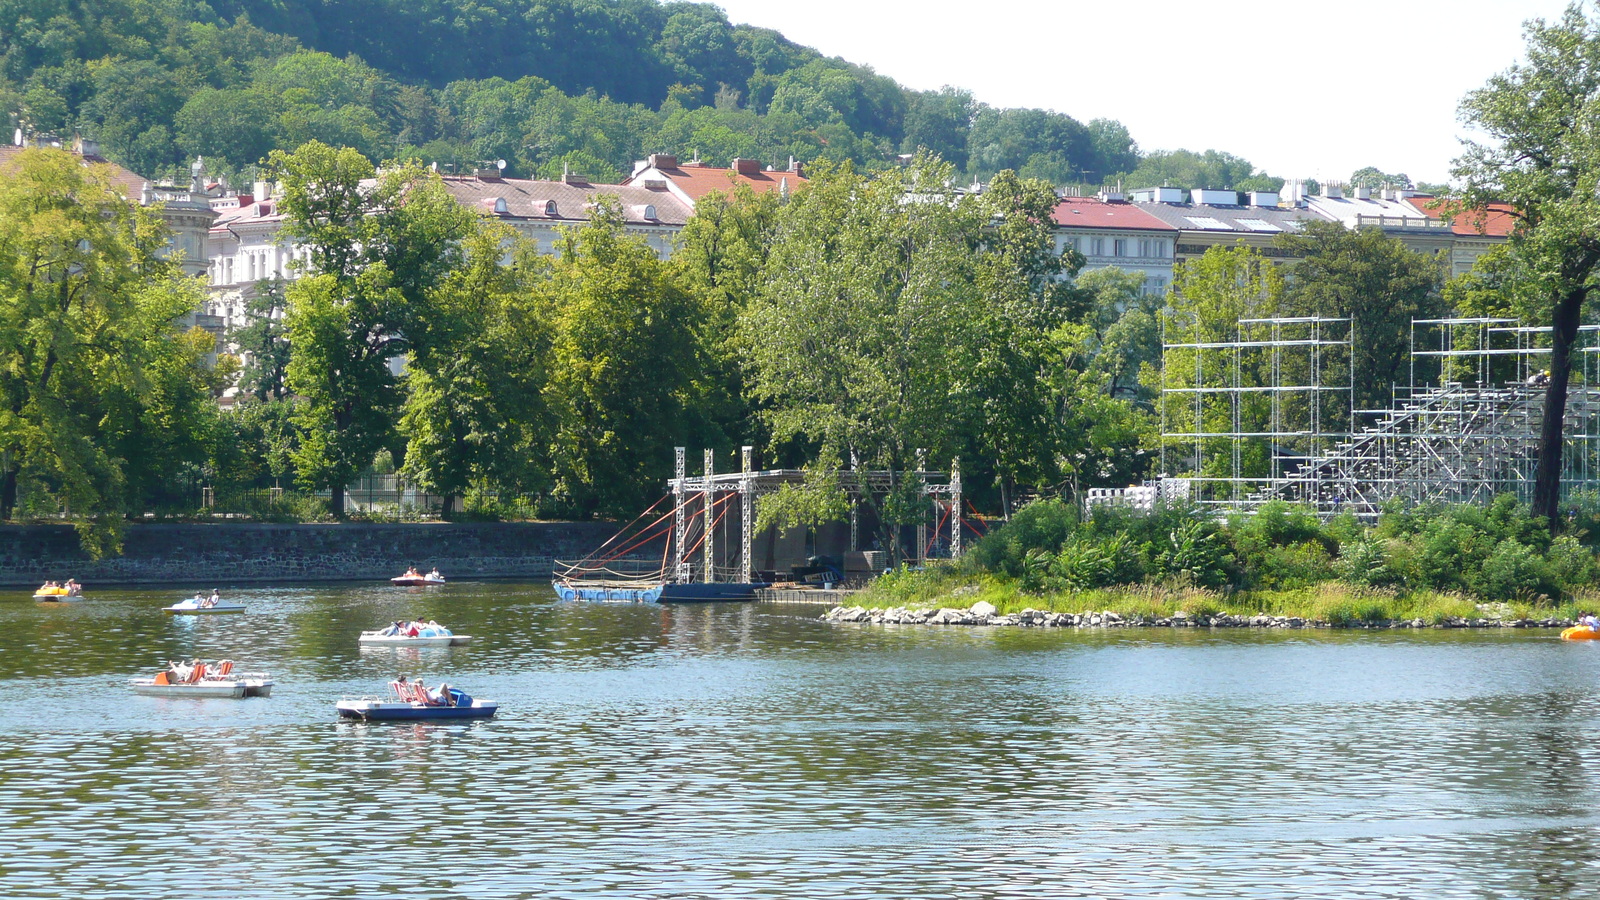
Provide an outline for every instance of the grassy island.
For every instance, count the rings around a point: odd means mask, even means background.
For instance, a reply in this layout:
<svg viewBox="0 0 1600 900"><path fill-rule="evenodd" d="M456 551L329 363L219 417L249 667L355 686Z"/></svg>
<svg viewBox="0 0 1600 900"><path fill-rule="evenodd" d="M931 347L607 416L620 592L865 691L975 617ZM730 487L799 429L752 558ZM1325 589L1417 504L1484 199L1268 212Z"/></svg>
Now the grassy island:
<svg viewBox="0 0 1600 900"><path fill-rule="evenodd" d="M1271 502L1252 515L1218 520L1188 506L1164 506L1149 512L1099 508L1086 515L1059 499L1033 503L978 543L963 560L918 570L900 569L878 578L853 602L868 608L965 608L984 600L1002 614L1026 610L1078 614L1113 612L1127 619L1230 616L1293 617L1336 625L1419 620L1427 624L1484 620L1566 620L1600 608L1594 504L1571 503L1558 536L1509 495L1486 506L1395 507L1370 525L1345 515L1324 523L1308 508Z"/></svg>

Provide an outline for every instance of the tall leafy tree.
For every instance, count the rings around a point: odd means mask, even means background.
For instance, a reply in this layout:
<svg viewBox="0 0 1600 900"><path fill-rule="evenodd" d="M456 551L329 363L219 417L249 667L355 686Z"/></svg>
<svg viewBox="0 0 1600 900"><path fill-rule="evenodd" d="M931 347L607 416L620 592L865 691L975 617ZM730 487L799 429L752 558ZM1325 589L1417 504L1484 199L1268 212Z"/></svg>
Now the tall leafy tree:
<svg viewBox="0 0 1600 900"><path fill-rule="evenodd" d="M831 507L830 473L853 461L870 468L909 469L925 450L927 460L942 462L975 445L989 460L988 469L1032 476L1056 462L1053 409L1049 397L1050 333L1060 320L1057 277L1062 270L1047 226L1055 198L1048 186L1003 175L987 194L954 196L947 186L955 175L949 166L925 155L912 167L868 179L848 167L818 169L808 187L783 209L760 291L742 321L750 357L750 388L777 443L796 442L809 450L821 478L814 482L818 507ZM918 497L892 491L878 510L883 546L894 548L892 526L916 518Z"/></svg>
<svg viewBox="0 0 1600 900"><path fill-rule="evenodd" d="M178 319L200 303L199 287L163 256L164 230L158 217L117 191L107 166L85 166L69 152L39 149L19 153L0 180L0 364L0 515L11 516L17 508L19 480L68 512L91 554L114 552L119 544L119 517L131 507L128 461L147 473L156 444L123 438L140 434L163 441L174 454L161 462L180 466L195 445L186 438L198 427L205 393L193 345L173 341Z"/></svg>
<svg viewBox="0 0 1600 900"><path fill-rule="evenodd" d="M1545 399L1533 500L1533 511L1558 526L1564 424L1573 352L1582 316L1600 274L1600 149L1593 137L1600 121L1600 27L1574 2L1557 22L1535 19L1526 25L1527 58L1467 95L1460 110L1462 120L1488 136L1488 141L1470 143L1452 171L1464 186L1462 199L1469 209L1497 200L1511 204L1518 222L1510 238L1511 252L1521 265L1515 268L1543 298L1552 329L1550 378Z"/></svg>
<svg viewBox="0 0 1600 900"><path fill-rule="evenodd" d="M390 362L426 340L431 294L462 263L463 241L476 227L476 215L455 202L434 174L413 165L390 167L380 174L358 151L309 142L291 155L276 151L268 162L281 183L286 233L308 250L311 272L288 287L286 329L293 352L285 374L289 389L303 399L294 412L301 435L294 459L302 484L330 490L334 515L343 514L344 488L388 441L400 400Z"/></svg>
<svg viewBox="0 0 1600 900"><path fill-rule="evenodd" d="M709 429L695 401L704 358L698 340L702 314L693 297L673 278L667 265L641 241L626 235L621 210L608 202L594 211L588 224L569 233L536 296L553 330L546 397L556 424L549 443L555 473L554 496L572 515L633 514L657 494L670 474L673 445L708 445Z"/></svg>
<svg viewBox="0 0 1600 900"><path fill-rule="evenodd" d="M1351 230L1335 222L1306 222L1299 233L1280 236L1278 244L1302 260L1295 268L1295 278L1288 284L1283 315L1349 317L1352 329L1354 402L1357 409L1385 409L1392 401L1391 390L1409 359L1410 322L1415 318L1435 318L1443 312L1440 290L1443 272L1441 260L1408 249L1397 240L1374 228Z"/></svg>
<svg viewBox="0 0 1600 900"><path fill-rule="evenodd" d="M444 497L447 515L454 507L454 500L475 486L525 493L546 488L549 426L544 393L550 341L549 324L532 295L532 286L548 269L548 260L524 245L516 248L514 265L501 264L516 235L504 226L484 223L466 240L466 265L449 275L431 294L426 332L416 341L405 371L406 396L399 428L407 445L401 474L423 489Z"/></svg>

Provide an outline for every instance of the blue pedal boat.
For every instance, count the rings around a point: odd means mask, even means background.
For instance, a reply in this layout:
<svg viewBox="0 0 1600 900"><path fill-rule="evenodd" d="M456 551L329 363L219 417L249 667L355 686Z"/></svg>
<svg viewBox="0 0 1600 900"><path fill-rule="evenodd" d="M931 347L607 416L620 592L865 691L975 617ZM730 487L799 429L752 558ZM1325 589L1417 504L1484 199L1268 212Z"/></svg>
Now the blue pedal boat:
<svg viewBox="0 0 1600 900"><path fill-rule="evenodd" d="M390 682L391 696L384 698L365 698L340 700L335 705L340 718L367 721L419 721L484 719L494 717L499 703L474 698L457 689L449 689L447 702L430 699L420 684Z"/></svg>

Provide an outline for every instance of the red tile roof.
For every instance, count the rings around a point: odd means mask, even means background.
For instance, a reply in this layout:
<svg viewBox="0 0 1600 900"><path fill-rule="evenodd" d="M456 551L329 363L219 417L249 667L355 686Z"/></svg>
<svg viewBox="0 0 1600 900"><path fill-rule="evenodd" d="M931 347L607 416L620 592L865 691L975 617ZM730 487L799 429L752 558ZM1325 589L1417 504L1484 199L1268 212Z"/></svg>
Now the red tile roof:
<svg viewBox="0 0 1600 900"><path fill-rule="evenodd" d="M1460 204L1450 201L1440 201L1430 196L1414 196L1406 199L1409 203L1431 217L1451 220L1453 233L1459 235L1501 237L1509 236L1517 221L1509 204L1491 202L1485 210L1461 212Z"/></svg>
<svg viewBox="0 0 1600 900"><path fill-rule="evenodd" d="M741 172L731 168L717 167L694 162L679 164L655 166L643 170L623 181L624 185L640 184L658 177L669 180L694 202L713 192L730 193L736 184L745 184L758 193L777 191L786 183L789 190L795 190L808 182L799 171L786 170L772 171L760 170Z"/></svg>
<svg viewBox="0 0 1600 900"><path fill-rule="evenodd" d="M1052 214L1053 221L1059 226L1107 229L1145 230L1175 232L1179 229L1131 204L1103 201L1097 198L1081 198L1067 197L1059 201Z"/></svg>

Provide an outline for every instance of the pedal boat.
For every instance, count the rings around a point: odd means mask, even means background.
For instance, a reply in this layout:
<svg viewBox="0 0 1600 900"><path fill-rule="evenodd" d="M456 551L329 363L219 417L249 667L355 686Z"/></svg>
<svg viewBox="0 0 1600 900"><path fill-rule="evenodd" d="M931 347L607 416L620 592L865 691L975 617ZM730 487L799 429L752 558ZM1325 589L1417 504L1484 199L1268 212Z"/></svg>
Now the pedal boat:
<svg viewBox="0 0 1600 900"><path fill-rule="evenodd" d="M1588 626L1581 625L1567 628L1561 632L1561 638L1565 640L1600 640L1600 632Z"/></svg>
<svg viewBox="0 0 1600 900"><path fill-rule="evenodd" d="M52 593L42 592L33 594L33 599L40 603L66 603L83 601L86 598L80 593L75 594L71 593Z"/></svg>
<svg viewBox="0 0 1600 900"><path fill-rule="evenodd" d="M220 600L214 605L205 605L205 600L198 598L190 598L163 609L167 614L188 614L195 615L202 614L243 613L246 608L244 604L236 601Z"/></svg>
<svg viewBox="0 0 1600 900"><path fill-rule="evenodd" d="M274 683L267 673L233 673L231 661L224 661L214 668L201 663L198 679L192 674L186 679L179 677L179 673L171 669L158 673L154 676L134 679L131 683L134 692L142 695L164 697L223 698L269 697Z"/></svg>
<svg viewBox="0 0 1600 900"><path fill-rule="evenodd" d="M425 575L402 575L390 579L392 584L399 586L425 586L442 585L447 583L442 575L434 575L430 573Z"/></svg>
<svg viewBox="0 0 1600 900"><path fill-rule="evenodd" d="M470 635L439 634L430 630L414 637L405 635L386 635L379 631L363 631L359 638L359 643L364 646L409 647L437 647L468 644L472 639Z"/></svg>
<svg viewBox="0 0 1600 900"><path fill-rule="evenodd" d="M473 698L458 690L451 690L455 705L429 703L418 691L421 686L390 682L390 696L385 698L365 698L340 700L335 705L340 718L364 721L419 721L484 719L494 717L499 703Z"/></svg>

